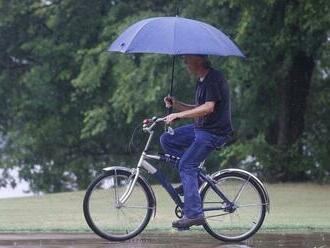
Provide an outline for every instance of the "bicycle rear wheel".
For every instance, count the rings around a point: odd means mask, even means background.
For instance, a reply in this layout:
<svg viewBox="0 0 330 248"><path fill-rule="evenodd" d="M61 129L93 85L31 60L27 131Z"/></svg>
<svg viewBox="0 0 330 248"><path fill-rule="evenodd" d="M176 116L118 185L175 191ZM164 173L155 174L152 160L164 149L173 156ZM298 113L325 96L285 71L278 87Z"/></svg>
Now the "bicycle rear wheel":
<svg viewBox="0 0 330 248"><path fill-rule="evenodd" d="M202 191L201 196L203 203L204 212L206 223L204 226L207 232L216 238L225 241L241 241L250 237L259 230L264 220L266 211L266 200L259 185L251 177L235 172L228 172L217 176L214 180L217 187L235 206L232 208L228 207L216 192L208 184Z"/></svg>
<svg viewBox="0 0 330 248"><path fill-rule="evenodd" d="M122 205L117 203L124 193L130 183L135 177L128 171L117 169L106 172L98 177L91 183L86 192L83 205L84 215L89 227L98 235L110 241L123 241L134 237L144 230L150 219L155 205L153 201L152 193L144 181L139 177L136 183L132 193L126 202Z"/></svg>

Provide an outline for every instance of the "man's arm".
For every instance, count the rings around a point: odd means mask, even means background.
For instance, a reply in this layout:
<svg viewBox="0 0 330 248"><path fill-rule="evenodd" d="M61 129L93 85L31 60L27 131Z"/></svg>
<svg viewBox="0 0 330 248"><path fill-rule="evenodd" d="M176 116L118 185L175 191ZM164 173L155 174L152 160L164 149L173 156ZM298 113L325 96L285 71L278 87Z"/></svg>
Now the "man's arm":
<svg viewBox="0 0 330 248"><path fill-rule="evenodd" d="M176 100L174 100L173 103L173 108L178 111L184 111L191 110L197 107L196 106L196 105L187 104L183 102Z"/></svg>
<svg viewBox="0 0 330 248"><path fill-rule="evenodd" d="M175 120L176 119L180 119L193 118L197 117L204 116L213 112L214 110L215 104L216 103L212 101L208 101L201 105L192 109L187 110L180 112L171 114L167 116L166 117L166 123L169 123Z"/></svg>

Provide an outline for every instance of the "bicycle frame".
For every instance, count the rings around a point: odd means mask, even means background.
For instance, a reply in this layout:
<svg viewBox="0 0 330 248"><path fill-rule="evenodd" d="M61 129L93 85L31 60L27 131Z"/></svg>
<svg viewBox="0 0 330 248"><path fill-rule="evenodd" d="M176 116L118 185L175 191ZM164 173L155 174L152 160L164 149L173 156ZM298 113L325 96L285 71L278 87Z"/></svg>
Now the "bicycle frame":
<svg viewBox="0 0 330 248"><path fill-rule="evenodd" d="M160 155L156 155L146 154L150 146L154 133L153 129L157 122L156 120L150 127L145 127L143 130L149 133L149 137L147 141L146 145L141 155L137 165L136 169L134 169L132 174L135 174L133 180L131 180L126 190L122 196L118 201L118 205L124 205L127 200L130 196L135 186L137 180L140 175L142 169L146 170L147 172L155 177L169 194L174 202L183 210L183 202L174 188L161 171L156 169L154 166L147 161L148 159L159 160L164 160ZM233 207L234 204L222 193L214 183L211 177L204 172L201 168L203 166L204 162L200 165L200 171L199 175L202 180L206 183L210 184L211 188L215 191L224 202L226 207ZM216 208L205 208L202 210L206 211L217 210L221 210L225 207L218 207Z"/></svg>

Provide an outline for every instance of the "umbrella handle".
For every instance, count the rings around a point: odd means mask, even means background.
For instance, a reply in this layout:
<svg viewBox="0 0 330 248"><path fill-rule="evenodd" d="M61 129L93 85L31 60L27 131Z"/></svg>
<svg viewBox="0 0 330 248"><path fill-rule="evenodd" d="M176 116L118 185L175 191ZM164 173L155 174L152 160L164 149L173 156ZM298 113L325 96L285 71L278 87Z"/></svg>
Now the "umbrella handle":
<svg viewBox="0 0 330 248"><path fill-rule="evenodd" d="M173 93L173 88L174 76L175 60L176 56L174 55L172 59L172 66L171 81L169 96L171 97ZM173 111L173 102L171 107L167 109L167 114L171 114Z"/></svg>
<svg viewBox="0 0 330 248"><path fill-rule="evenodd" d="M174 55L172 58L172 68L170 89L169 96L172 96L173 90L174 74L175 60L176 56ZM168 108L167 109L167 115L171 114L173 111L173 103L172 106ZM169 130L166 129L172 129L171 130L173 129L171 128L169 123L168 128L167 128L166 122L164 126L165 132Z"/></svg>

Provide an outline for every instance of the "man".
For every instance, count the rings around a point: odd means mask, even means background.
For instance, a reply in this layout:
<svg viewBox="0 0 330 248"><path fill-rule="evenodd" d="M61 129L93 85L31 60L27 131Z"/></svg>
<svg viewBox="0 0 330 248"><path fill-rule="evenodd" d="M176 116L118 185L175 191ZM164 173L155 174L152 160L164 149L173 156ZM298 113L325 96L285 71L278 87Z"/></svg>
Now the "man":
<svg viewBox="0 0 330 248"><path fill-rule="evenodd" d="M160 140L163 150L167 153L181 158L179 164L179 169L181 181L183 186L184 200L184 218L173 222L172 226L178 228L188 228L193 225L201 225L205 223L200 196L198 192L198 173L200 163L205 160L211 151L220 146L228 139L228 135L232 132L229 89L228 85L222 74L218 71L210 67L210 63L206 55L184 55L184 61L190 72L198 77L194 105L187 104L177 100L172 97L164 97L166 107L172 107L179 112L168 115L165 120L167 125L177 119L195 118L194 125L185 125L175 129L174 134L166 133L162 134Z"/></svg>

